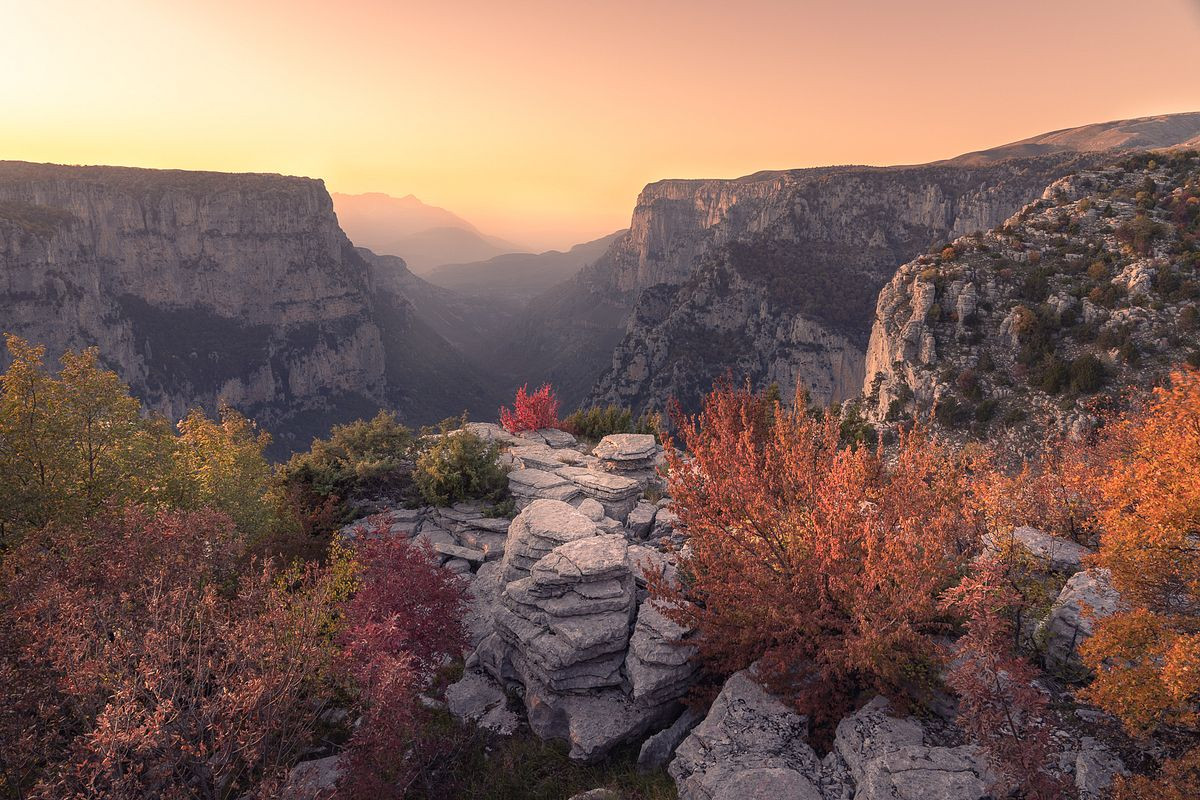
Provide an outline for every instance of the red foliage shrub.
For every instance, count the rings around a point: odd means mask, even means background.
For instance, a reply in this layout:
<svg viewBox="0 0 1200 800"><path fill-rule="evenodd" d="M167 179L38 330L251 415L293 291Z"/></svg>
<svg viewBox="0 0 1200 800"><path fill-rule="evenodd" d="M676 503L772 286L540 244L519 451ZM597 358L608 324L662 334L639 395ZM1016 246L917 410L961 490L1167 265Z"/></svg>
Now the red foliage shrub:
<svg viewBox="0 0 1200 800"><path fill-rule="evenodd" d="M267 791L308 743L321 700L316 684L328 651L320 634L324 621L316 571L293 575L286 589L269 566L235 575L231 520L212 512L151 514L135 509L100 516L85 527L52 526L29 538L4 559L2 609L6 622L0 635L0 669L7 695L0 717L0 737L5 743L5 790L29 797L233 797L253 789Z"/></svg>
<svg viewBox="0 0 1200 800"><path fill-rule="evenodd" d="M1020 788L1021 796L1033 800L1053 800L1069 795L1067 783L1046 771L1054 754L1049 727L1043 722L1049 706L1046 697L1033 683L1037 673L1030 664L1012 651L1014 634L1007 609L1023 600L1008 587L1003 565L998 560L979 561L974 570L944 596L944 607L966 618L966 633L957 643L955 658L946 682L960 695L959 724L987 752L998 779L998 795L1003 796L1012 788Z"/></svg>
<svg viewBox="0 0 1200 800"><path fill-rule="evenodd" d="M953 580L977 534L966 505L961 468L937 442L918 431L902 435L895 461L886 465L879 453L840 446L837 419L813 420L799 403L764 415L762 398L724 382L708 397L700 416L676 418L686 455L668 447L669 493L689 535L692 554L681 570L688 578L681 597L659 583L653 591L675 603L675 619L697 628L700 657L717 672L728 673L761 658L764 677L818 720L836 719L858 690L869 688L904 697L938 654L930 635L945 628L938 598Z"/></svg>
<svg viewBox="0 0 1200 800"><path fill-rule="evenodd" d="M548 384L543 384L537 391L531 394L527 393L527 385L517 390L512 410L502 406L499 413L501 425L511 433L516 433L547 428L560 428L561 423L558 417L559 406L557 397L552 387Z"/></svg>
<svg viewBox="0 0 1200 800"><path fill-rule="evenodd" d="M361 566L361 587L345 607L345 626L338 638L343 669L360 691L362 719L347 747L348 769L344 770L338 793L348 798L401 798L426 765L436 758L446 741L423 726L424 710L418 702L418 693L426 687L447 658L460 655L467 642L462 620L466 609L465 584L459 577L435 564L428 546L420 547L401 537L368 534L355 557Z"/></svg>

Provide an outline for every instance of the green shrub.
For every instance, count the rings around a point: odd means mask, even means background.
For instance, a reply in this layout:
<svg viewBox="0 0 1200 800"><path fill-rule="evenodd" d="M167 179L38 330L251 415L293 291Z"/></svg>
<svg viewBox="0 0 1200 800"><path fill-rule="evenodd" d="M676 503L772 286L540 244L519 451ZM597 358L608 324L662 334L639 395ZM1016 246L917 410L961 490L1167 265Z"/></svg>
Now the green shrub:
<svg viewBox="0 0 1200 800"><path fill-rule="evenodd" d="M500 503L508 489L505 470L497 463L501 448L468 431L460 430L442 434L417 457L414 479L423 499L431 505L446 506L465 500L481 500Z"/></svg>
<svg viewBox="0 0 1200 800"><path fill-rule="evenodd" d="M1099 390L1104 380L1104 368L1099 359L1089 353L1072 360L1069 369L1069 384L1072 390L1079 393L1092 393Z"/></svg>
<svg viewBox="0 0 1200 800"><path fill-rule="evenodd" d="M633 421L631 409L610 404L604 407L596 406L586 409L578 409L564 420L565 427L575 435L582 438L598 440L609 434L632 432Z"/></svg>
<svg viewBox="0 0 1200 800"><path fill-rule="evenodd" d="M1036 375L1036 386L1049 394L1057 394L1070 384L1070 372L1069 365L1056 355L1051 354L1044 359Z"/></svg>
<svg viewBox="0 0 1200 800"><path fill-rule="evenodd" d="M949 428L958 428L971 416L971 410L962 406L955 397L947 394L942 396L938 401L935 410L935 419L942 425Z"/></svg>
<svg viewBox="0 0 1200 800"><path fill-rule="evenodd" d="M400 423L392 412L382 410L371 421L360 420L333 428L328 439L315 439L309 451L295 454L277 470L275 480L278 488L298 506L297 511L307 515L330 502L335 506L329 520L333 523L344 521L351 515L354 501L384 496L400 502L413 497L412 466L414 439L412 431Z"/></svg>
<svg viewBox="0 0 1200 800"><path fill-rule="evenodd" d="M645 412L635 419L631 409L611 404L607 406L596 406L585 409L578 409L564 420L564 428L578 437L595 441L611 434L624 433L648 433L658 436L661 424L660 415L652 412Z"/></svg>

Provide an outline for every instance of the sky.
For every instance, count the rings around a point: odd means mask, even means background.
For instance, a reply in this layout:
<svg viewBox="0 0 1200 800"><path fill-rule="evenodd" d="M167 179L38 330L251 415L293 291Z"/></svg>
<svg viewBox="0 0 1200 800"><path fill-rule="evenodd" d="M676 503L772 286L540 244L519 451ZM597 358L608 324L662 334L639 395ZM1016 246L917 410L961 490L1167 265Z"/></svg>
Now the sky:
<svg viewBox="0 0 1200 800"><path fill-rule="evenodd" d="M669 177L733 177L761 170L844 163L897 164L936 160L1065 127L1136 116L1200 110L1200 0L844 0L818 3L801 0L614 0L607 2L519 0L339 0L105 0L0 0L0 159L295 174L323 178L331 191L409 194L452 210L487 232L534 248L565 247L627 226L638 191L647 183Z"/></svg>

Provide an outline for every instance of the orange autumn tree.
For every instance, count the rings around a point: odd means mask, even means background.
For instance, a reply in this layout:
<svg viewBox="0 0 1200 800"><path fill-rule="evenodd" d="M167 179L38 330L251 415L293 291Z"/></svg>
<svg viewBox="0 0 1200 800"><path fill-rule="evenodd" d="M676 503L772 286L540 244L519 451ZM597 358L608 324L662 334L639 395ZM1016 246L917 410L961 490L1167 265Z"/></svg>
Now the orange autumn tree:
<svg viewBox="0 0 1200 800"><path fill-rule="evenodd" d="M1190 370L1173 373L1167 386L1156 389L1144 403L1105 427L1099 446L1110 460L1096 487L1097 518L1103 534L1096 564L1108 568L1127 608L1097 623L1095 635L1080 647L1083 660L1097 675L1086 693L1089 699L1119 717L1132 734L1147 734L1165 725L1196 726L1200 721L1200 373ZM1168 781L1178 787L1185 778L1200 787L1200 758L1194 753L1164 770ZM1144 779L1127 780L1125 790L1130 797L1171 796L1166 784L1156 787Z"/></svg>
<svg viewBox="0 0 1200 800"><path fill-rule="evenodd" d="M885 462L880 452L841 444L837 420L830 415L821 422L806 414L803 403L766 410L765 398L725 381L714 389L698 416L675 415L682 452L667 448L669 491L690 538L682 595L658 582L653 591L670 602L677 621L697 628L700 658L717 672L728 673L760 659L760 674L778 691L786 692L801 709L821 720L835 719L858 690L868 688L898 696L915 687L937 654L930 635L945 630L938 597L956 577L977 534L967 506L961 470L949 452L921 430L902 434L895 458Z"/></svg>

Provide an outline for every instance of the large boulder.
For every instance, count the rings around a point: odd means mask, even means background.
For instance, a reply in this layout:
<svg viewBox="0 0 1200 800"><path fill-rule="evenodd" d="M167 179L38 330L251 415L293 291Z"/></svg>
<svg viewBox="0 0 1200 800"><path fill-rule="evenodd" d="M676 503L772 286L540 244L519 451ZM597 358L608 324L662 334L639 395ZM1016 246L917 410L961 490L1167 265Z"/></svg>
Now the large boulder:
<svg viewBox="0 0 1200 800"><path fill-rule="evenodd" d="M924 746L924 729L914 719L891 716L889 703L884 698L876 698L837 725L833 752L845 766L849 781L855 785L854 800L982 800L988 797L991 780L986 761L974 747L951 748Z"/></svg>
<svg viewBox="0 0 1200 800"><path fill-rule="evenodd" d="M889 703L883 697L876 697L852 715L841 720L836 729L834 748L845 763L851 775L858 779L867 763L878 757L906 746L923 744L923 728L912 719L892 717L889 713Z"/></svg>
<svg viewBox="0 0 1200 800"><path fill-rule="evenodd" d="M680 800L712 800L716 798L775 797L822 800L820 762L807 742L807 720L768 693L757 681L752 670L744 670L729 677L705 718L679 746L668 769L678 788Z"/></svg>
<svg viewBox="0 0 1200 800"><path fill-rule="evenodd" d="M501 686L521 690L530 728L538 737L563 739L570 744L570 757L582 761L598 761L620 744L636 740L679 717L679 698L691 684L695 668L690 662L691 646L674 644L689 633L672 622L652 604L637 605L647 595L642 571L653 561L649 547L630 544L618 522L605 516L604 502L588 497L575 506L554 499L535 499L511 522L501 562L484 561L474 582L471 627L475 649L467 660L468 670L481 670ZM475 700L481 713L497 695L464 678L453 703L470 719L480 714L465 712ZM618 475L581 470L609 481L627 481ZM502 706L497 705L479 717L481 725Z"/></svg>
<svg viewBox="0 0 1200 800"><path fill-rule="evenodd" d="M638 471L653 467L657 453L658 445L653 435L645 434L611 434L603 438L593 450L593 454L608 468L617 471Z"/></svg>
<svg viewBox="0 0 1200 800"><path fill-rule="evenodd" d="M1038 627L1037 636L1042 645L1044 662L1047 668L1071 677L1081 677L1085 671L1078 654L1077 646L1093 634L1095 620L1112 615L1119 608L1120 596L1111 583L1111 573L1106 569L1092 569L1076 573L1068 580L1045 618Z"/></svg>
<svg viewBox="0 0 1200 800"><path fill-rule="evenodd" d="M459 681L449 686L446 691L447 708L458 720L474 722L483 729L504 735L511 735L519 726L519 719L507 706L507 697L500 686L484 674L468 670Z"/></svg>
<svg viewBox="0 0 1200 800"><path fill-rule="evenodd" d="M551 472L529 468L515 469L508 473L509 487L518 507L522 509L539 499L549 499L568 502L580 496L580 488L566 478Z"/></svg>
<svg viewBox="0 0 1200 800"><path fill-rule="evenodd" d="M279 796L293 800L328 800L334 796L337 783L341 776L343 768L340 755L333 755L323 758L300 762L289 771Z"/></svg>
<svg viewBox="0 0 1200 800"><path fill-rule="evenodd" d="M1070 540L1049 534L1030 526L1020 526L1013 529L1008 536L998 536L991 544L994 549L1004 544L1019 548L1030 556L1039 565L1047 571L1070 574L1081 570L1083 558L1092 552L1086 548Z"/></svg>
<svg viewBox="0 0 1200 800"><path fill-rule="evenodd" d="M534 565L557 546L580 539L596 535L599 530L594 522L574 507L560 500L540 499L534 501L511 521L504 549L503 566L503 579L505 583L527 576Z"/></svg>
<svg viewBox="0 0 1200 800"><path fill-rule="evenodd" d="M521 468L528 468L551 472L564 466L566 462L560 460L558 450L543 444L532 444L510 449L509 454Z"/></svg>
<svg viewBox="0 0 1200 800"><path fill-rule="evenodd" d="M577 761L594 762L603 758L615 747L637 739L652 729L667 723L680 710L677 704L651 706L636 702L618 687L584 692L557 692L533 679L527 679L525 697L527 716L531 730L542 739L562 739L570 745L569 757Z"/></svg>
<svg viewBox="0 0 1200 800"><path fill-rule="evenodd" d="M558 470L556 474L565 480L570 481L584 496L597 500L604 508L607 516L623 522L636 506L642 490L641 485L635 480L618 474L580 467L567 466Z"/></svg>
<svg viewBox="0 0 1200 800"><path fill-rule="evenodd" d="M984 758L974 747L965 746L952 748L916 746L910 745L886 752L866 763L856 782L855 800L989 800L992 781Z"/></svg>
<svg viewBox="0 0 1200 800"><path fill-rule="evenodd" d="M644 741L640 749L637 764L639 771L650 772L664 768L673 756L678 746L696 725L703 720L703 716L693 708L688 708L668 727L649 737Z"/></svg>
<svg viewBox="0 0 1200 800"><path fill-rule="evenodd" d="M1091 737L1083 737L1074 760L1075 784L1081 800L1096 800L1108 796L1110 787L1115 776L1129 774L1119 756L1102 743Z"/></svg>

